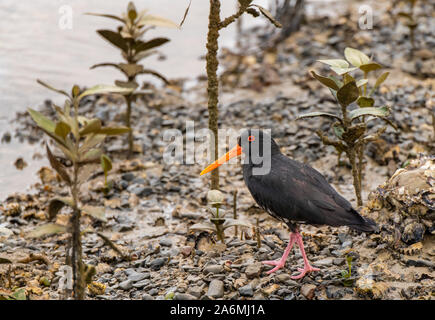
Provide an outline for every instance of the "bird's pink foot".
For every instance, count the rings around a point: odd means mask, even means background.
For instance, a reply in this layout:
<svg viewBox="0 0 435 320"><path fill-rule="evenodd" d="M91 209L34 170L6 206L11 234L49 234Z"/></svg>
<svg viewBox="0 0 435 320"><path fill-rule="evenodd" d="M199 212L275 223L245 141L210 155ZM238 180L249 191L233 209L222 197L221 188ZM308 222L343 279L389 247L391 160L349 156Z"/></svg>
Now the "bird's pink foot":
<svg viewBox="0 0 435 320"><path fill-rule="evenodd" d="M305 265L303 269L302 268L298 268L298 270L300 273L300 274L295 276L291 276L291 279L298 280L296 279L301 279L303 277L308 273L316 271L320 271L320 269L318 268L313 267L308 264L309 265Z"/></svg>
<svg viewBox="0 0 435 320"><path fill-rule="evenodd" d="M281 260L275 261L273 260L269 261L262 261L263 265L264 264L275 266L274 268L266 272L268 274L270 274L282 268L285 264L285 260L279 259Z"/></svg>

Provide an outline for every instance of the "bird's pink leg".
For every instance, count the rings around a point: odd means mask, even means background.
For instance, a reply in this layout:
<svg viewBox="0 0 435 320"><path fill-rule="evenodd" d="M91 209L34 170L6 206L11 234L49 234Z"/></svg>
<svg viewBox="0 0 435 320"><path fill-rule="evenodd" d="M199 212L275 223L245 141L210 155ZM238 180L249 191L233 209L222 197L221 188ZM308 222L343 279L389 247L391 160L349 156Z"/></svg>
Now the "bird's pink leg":
<svg viewBox="0 0 435 320"><path fill-rule="evenodd" d="M307 273L321 270L318 268L312 267L309 262L306 255L304 248L302 237L298 232L295 233L297 243L300 248L301 253L303 257L304 263L304 268L297 268L300 273L299 275L290 277L293 279L299 279L305 276L306 274Z"/></svg>
<svg viewBox="0 0 435 320"><path fill-rule="evenodd" d="M290 233L290 237L289 242L286 248L282 257L277 261L262 261L263 264L266 264L275 266L275 267L267 272L267 274L270 274L284 267L287 258L295 242L296 240L297 242L297 237L295 233Z"/></svg>

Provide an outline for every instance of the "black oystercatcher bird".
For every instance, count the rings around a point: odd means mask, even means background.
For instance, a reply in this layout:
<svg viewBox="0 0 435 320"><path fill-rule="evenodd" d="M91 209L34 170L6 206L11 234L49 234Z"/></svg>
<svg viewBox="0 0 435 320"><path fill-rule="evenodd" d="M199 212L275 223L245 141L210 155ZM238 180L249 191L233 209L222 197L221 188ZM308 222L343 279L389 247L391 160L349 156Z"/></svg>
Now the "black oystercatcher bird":
<svg viewBox="0 0 435 320"><path fill-rule="evenodd" d="M347 200L340 196L319 172L308 165L289 158L281 153L279 146L270 136L261 130L250 129L243 132L238 139L238 144L225 155L217 160L202 171L201 175L208 173L235 156L245 153L245 160L243 164L243 175L245 183L256 203L271 215L287 224L291 232L289 242L281 259L277 261L263 261L264 264L275 266L268 274L275 272L284 266L287 258L295 242L299 245L304 262L304 268L299 270L300 274L291 278L300 279L307 273L320 270L311 266L307 258L297 223L303 223L315 225L346 226L362 232L371 232L376 230L376 225L372 220L362 217L351 205ZM261 170L262 166L266 170Z"/></svg>

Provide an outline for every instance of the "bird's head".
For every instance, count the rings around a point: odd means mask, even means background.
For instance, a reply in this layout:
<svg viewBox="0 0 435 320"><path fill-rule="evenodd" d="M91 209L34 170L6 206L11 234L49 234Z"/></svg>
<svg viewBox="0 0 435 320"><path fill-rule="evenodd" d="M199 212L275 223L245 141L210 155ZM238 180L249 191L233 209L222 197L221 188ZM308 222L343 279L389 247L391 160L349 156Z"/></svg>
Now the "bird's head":
<svg viewBox="0 0 435 320"><path fill-rule="evenodd" d="M241 155L243 152L245 155L245 164L256 166L260 166L269 160L275 154L281 153L278 145L268 133L258 129L246 129L238 138L237 145L231 149L228 153L218 159L203 170L200 175L205 174L215 169L232 158Z"/></svg>

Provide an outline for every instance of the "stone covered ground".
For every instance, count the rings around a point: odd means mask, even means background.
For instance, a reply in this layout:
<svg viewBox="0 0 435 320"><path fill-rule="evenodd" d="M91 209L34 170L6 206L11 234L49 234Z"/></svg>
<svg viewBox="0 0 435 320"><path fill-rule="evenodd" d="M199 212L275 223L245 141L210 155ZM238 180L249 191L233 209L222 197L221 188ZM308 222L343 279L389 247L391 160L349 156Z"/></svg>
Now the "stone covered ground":
<svg viewBox="0 0 435 320"><path fill-rule="evenodd" d="M162 139L162 131L174 128L185 131L187 121L194 121L196 129L207 128L206 83L201 77L193 87L184 89L186 81L180 80L139 102L133 112L136 154L132 159L125 159L125 142L123 138L112 138L106 150L115 162L109 177L114 186L107 195L102 193L104 175L97 166L88 168L82 185L83 203L107 206L104 222L88 216L83 217L83 250L85 262L96 267L96 274L87 289L88 299L434 299L435 285L435 249L433 222L427 226L425 233L406 243L399 238L395 246L390 246L380 234L357 234L346 228L301 226L308 257L321 270L296 281L289 277L304 265L298 247L292 251L284 268L271 275L265 273L270 269L259 261L279 259L288 241L288 229L257 207L243 182L240 165L222 166L220 184L225 197L224 210L233 215L233 193L237 190L237 217L258 227L258 235L252 227L236 232L233 227L226 230L225 243L218 242L213 233L189 231L189 226L210 218L206 208L208 176L200 177L199 173L206 163L192 165L166 164L161 159L166 144ZM313 129L328 129L331 123L324 119L295 120L299 114L314 111L333 111L337 108L329 92L311 77L307 71L314 69L325 75L328 71L317 59L342 58L345 47L350 46L370 54L392 74L375 95L376 106L387 105L392 107L391 120L399 126L397 131L389 126L382 138L367 147L363 193L366 205L368 196L411 159L434 153L433 87L435 27L428 4L421 4L416 11L420 23L416 35L417 49L411 59L407 27L392 18L394 9L384 6L373 30L358 30L356 8L345 9L337 19L320 15L309 17L305 25L273 51L248 53L242 57L225 49L221 58L224 68L220 109L220 127L237 129L251 127L269 128L286 155L317 168L338 191L355 205L349 164L343 155L339 166L334 148L323 146ZM35 238L27 237L31 230L47 222L47 206L50 199L58 195L67 196L67 190L47 166L39 171L41 182L35 185L33 194L11 194L0 207L0 296L7 296L22 287L28 299L58 299L64 296L59 289L59 269L65 262L66 234ZM119 123L123 116L124 106L117 97L93 97L84 102L80 110L84 115L102 118L106 124ZM17 114L19 129L13 134L40 145L42 158L44 140L27 115ZM250 30L246 43L264 42L264 30ZM57 223L66 224L69 212L65 208L56 218ZM49 101L39 108L44 114L53 115ZM385 124L373 121L371 131ZM343 276L351 262L350 278ZM363 214L374 210L364 207ZM96 234L103 234L110 242Z"/></svg>

